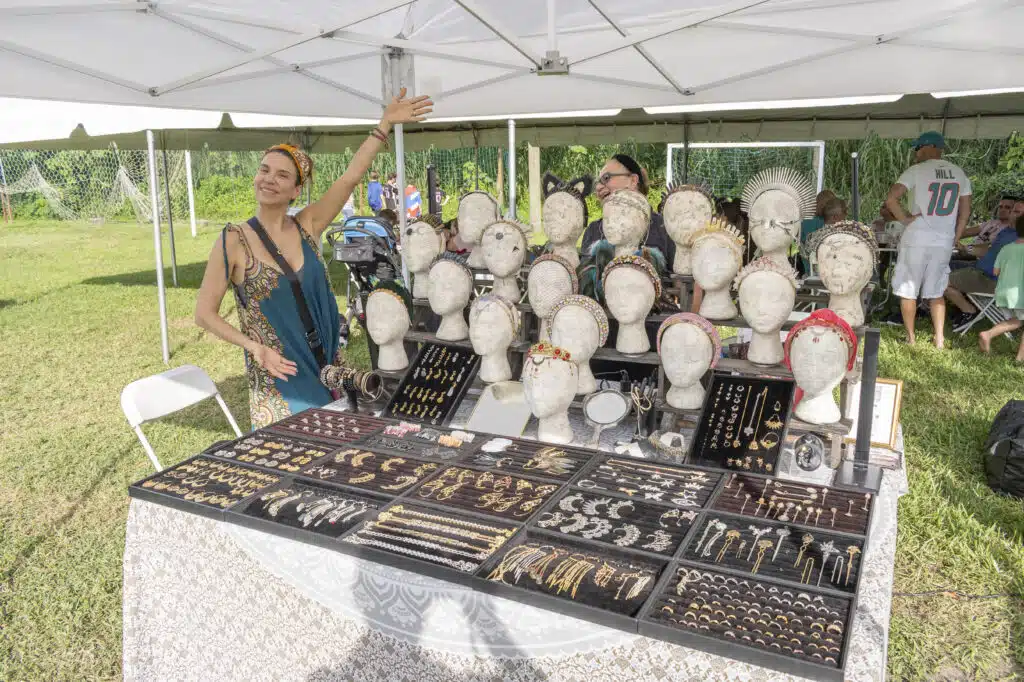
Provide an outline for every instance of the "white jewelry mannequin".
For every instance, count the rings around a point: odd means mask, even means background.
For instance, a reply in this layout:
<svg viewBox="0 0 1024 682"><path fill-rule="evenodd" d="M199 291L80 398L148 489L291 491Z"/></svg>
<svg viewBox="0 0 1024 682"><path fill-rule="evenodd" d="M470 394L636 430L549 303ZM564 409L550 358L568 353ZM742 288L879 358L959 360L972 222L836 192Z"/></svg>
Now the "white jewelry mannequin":
<svg viewBox="0 0 1024 682"><path fill-rule="evenodd" d="M404 337L411 325L411 302L405 289L393 282L384 282L372 290L367 297L366 310L367 330L371 338L378 347L378 369L385 371L398 371L408 367L409 361L404 346Z"/></svg>
<svg viewBox="0 0 1024 682"><path fill-rule="evenodd" d="M692 274L690 243L693 235L707 224L714 215L714 200L704 188L694 185L681 185L669 188L663 199L660 209L668 235L675 242L676 248L672 271L677 274Z"/></svg>
<svg viewBox="0 0 1024 682"><path fill-rule="evenodd" d="M754 176L744 187L741 200L741 207L748 215L750 236L763 255L781 265L788 264L789 249L794 240L799 240L802 220L813 216L815 208L815 189L809 178L793 169L776 167L763 170Z"/></svg>
<svg viewBox="0 0 1024 682"><path fill-rule="evenodd" d="M429 271L429 293L428 298L431 309L435 314L440 315L442 319L436 335L438 339L452 341L467 339L469 330L463 314L472 294L473 280L472 272L461 257L447 252L435 260Z"/></svg>
<svg viewBox="0 0 1024 682"><path fill-rule="evenodd" d="M854 328L864 323L864 312L860 297L862 290L870 280L878 261L878 247L873 231L868 227L854 221L844 221L832 225L828 225L814 232L808 240L807 253L813 254L817 264L818 273L830 294L829 307Z"/></svg>
<svg viewBox="0 0 1024 682"><path fill-rule="evenodd" d="M538 343L531 348L526 357L521 378L527 403L532 413L539 421L537 434L540 441L561 444L572 442L574 436L568 415L568 409L575 395L578 381L578 368L567 351L546 343Z"/></svg>
<svg viewBox="0 0 1024 682"><path fill-rule="evenodd" d="M482 238L483 232L487 226L499 219L499 209L496 200L484 191L472 191L460 197L457 219L460 238L471 247L468 263L471 268L482 268L486 266L482 255L476 248Z"/></svg>
<svg viewBox="0 0 1024 682"><path fill-rule="evenodd" d="M428 273L430 266L436 258L445 252L445 240L440 224L434 216L428 214L418 219L407 227L402 244L402 254L408 266L409 271L413 278L413 298L422 298L428 297L428 290L429 278Z"/></svg>
<svg viewBox="0 0 1024 682"><path fill-rule="evenodd" d="M672 385L666 393L666 401L670 406L680 409L699 409L703 404L705 392L700 380L708 371L716 366L721 356L721 341L715 328L708 320L691 313L678 313L667 318L659 328L657 336L657 347L665 374Z"/></svg>
<svg viewBox="0 0 1024 682"><path fill-rule="evenodd" d="M692 254L692 267L694 280L705 292L699 312L702 317L711 320L727 320L736 317L738 312L730 293L731 285L742 264L745 239L734 226L730 225L724 219L714 218L703 229L694 234L691 242Z"/></svg>
<svg viewBox="0 0 1024 682"><path fill-rule="evenodd" d="M833 390L854 365L857 349L857 338L848 324L829 308L816 311L793 327L787 336L785 346L787 363L801 392L794 410L795 417L812 424L826 424L841 420L841 412L833 397Z"/></svg>
<svg viewBox="0 0 1024 682"><path fill-rule="evenodd" d="M475 353L481 356L481 363L478 375L485 384L511 380L512 374L508 358L508 349L518 334L521 324L521 315L515 305L503 297L491 293L479 297L471 304L469 315L469 337Z"/></svg>
<svg viewBox="0 0 1024 682"><path fill-rule="evenodd" d="M528 299L533 311L540 323L539 340L544 341L548 339L548 320L556 304L566 297L578 293L579 287L576 271L570 262L554 254L546 254L535 259L530 268L527 278Z"/></svg>
<svg viewBox="0 0 1024 682"><path fill-rule="evenodd" d="M646 318L655 303L661 296L661 279L655 267L646 259L633 255L615 257L606 267L602 276L602 286L605 302L611 315L619 322L616 340L616 350L625 354L640 354L649 351L650 343L645 326Z"/></svg>
<svg viewBox="0 0 1024 682"><path fill-rule="evenodd" d="M480 245L476 250L482 253L486 267L494 277L492 292L514 302L518 302L522 296L517 279L519 273L525 260L528 244L528 230L523 226L509 220L498 220L484 229Z"/></svg>
<svg viewBox="0 0 1024 682"><path fill-rule="evenodd" d="M583 395L595 392L599 386L591 370L589 362L595 351L604 345L608 338L609 324L605 310L593 299L580 295L570 295L557 303L551 313L548 326L552 343L570 352L579 369L577 395Z"/></svg>
<svg viewBox="0 0 1024 682"><path fill-rule="evenodd" d="M755 365L776 365L784 360L784 351L779 332L792 312L799 287L798 276L788 262L783 265L765 256L752 262L742 269L735 279L735 286L742 315L753 332L746 358Z"/></svg>
<svg viewBox="0 0 1024 682"><path fill-rule="evenodd" d="M605 239L614 246L616 256L631 255L644 241L650 226L651 208L647 198L636 190L628 189L620 189L611 193L603 204L603 231Z"/></svg>
<svg viewBox="0 0 1024 682"><path fill-rule="evenodd" d="M579 265L579 255L575 245L587 227L588 217L586 198L592 191L592 180L588 175L565 183L552 174L546 173L543 179L544 199L542 207L542 216L543 226L552 253L563 258L575 267Z"/></svg>

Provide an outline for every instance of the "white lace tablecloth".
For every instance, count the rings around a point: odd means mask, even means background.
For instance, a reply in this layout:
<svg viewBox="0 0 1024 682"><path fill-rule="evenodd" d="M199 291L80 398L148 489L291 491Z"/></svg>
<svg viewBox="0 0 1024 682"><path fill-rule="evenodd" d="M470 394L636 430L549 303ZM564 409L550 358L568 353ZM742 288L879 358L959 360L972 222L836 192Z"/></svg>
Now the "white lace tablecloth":
<svg viewBox="0 0 1024 682"><path fill-rule="evenodd" d="M628 680L791 680L790 676L669 643L622 632L366 560L133 499L129 513L124 561L123 612L123 672L127 680L370 680L432 682L571 680L622 682ZM886 471L877 501L869 547L864 557L860 597L846 673L849 680L884 680L896 536L896 504L907 485L903 471Z"/></svg>

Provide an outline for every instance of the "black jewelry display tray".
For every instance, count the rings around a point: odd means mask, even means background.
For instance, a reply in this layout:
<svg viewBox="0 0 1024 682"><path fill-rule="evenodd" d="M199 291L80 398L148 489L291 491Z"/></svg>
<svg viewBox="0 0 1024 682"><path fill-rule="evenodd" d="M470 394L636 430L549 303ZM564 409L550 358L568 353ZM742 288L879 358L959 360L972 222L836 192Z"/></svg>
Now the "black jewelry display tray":
<svg viewBox="0 0 1024 682"><path fill-rule="evenodd" d="M681 559L709 517L731 516L712 509L730 479L731 471L711 467L689 465L679 466L644 460L639 461L668 469L694 470L722 476L713 490L672 557L641 550L621 548L597 541L551 532L535 524L567 490L578 489L592 494L596 491L574 485L607 459L630 459L605 452L593 451L594 456L528 517L521 522L506 519L502 522L520 529L482 563L474 575L405 555L342 541L363 526L361 521L334 539L294 527L245 516L244 509L271 486L267 486L225 510L214 509L139 487L152 476L130 485L129 496L210 518L229 522L438 579L633 634L638 634L712 653L741 662L807 678L834 681L843 681L864 567L858 568L858 580L854 594L808 585L798 585L733 570L713 564L697 564ZM676 586L671 582L680 566L761 582L784 589L850 601L848 621L844 630L838 667L813 662L764 649L665 625L648 617L660 594ZM487 580L487 576L508 549L531 539L581 547L585 552L610 557L630 557L662 567L656 584L635 616L628 616L531 589ZM340 493L383 502L377 514L395 504L408 504L494 523L495 517L459 508L453 508L417 497L416 491L450 465L458 465L466 456L447 461L436 471L399 495L383 495L355 487L308 479L300 475L282 476L278 484L290 482L336 490ZM868 557L871 533L864 535L847 534L863 543L862 563ZM600 491L601 496L630 500L630 495L613 491ZM872 496L868 526L869 532L876 507ZM476 468L504 475L507 471L472 465ZM744 478L778 479L743 472ZM492 436L477 433L475 442ZM653 503L672 507L663 501ZM366 522L376 517L367 514Z"/></svg>
<svg viewBox="0 0 1024 682"><path fill-rule="evenodd" d="M392 398L381 413L381 417L401 420L433 426L445 426L449 424L476 376L482 359L469 348L435 342L429 342L423 344L413 363L409 366ZM450 353L467 354L469 361L461 380L455 385L451 401L447 402L439 417L435 418L406 415L394 412L395 407L410 399L402 394L408 386L420 387L423 381L417 376L417 370L421 369L427 355L434 349L443 349ZM454 371L458 371L459 367L455 366Z"/></svg>

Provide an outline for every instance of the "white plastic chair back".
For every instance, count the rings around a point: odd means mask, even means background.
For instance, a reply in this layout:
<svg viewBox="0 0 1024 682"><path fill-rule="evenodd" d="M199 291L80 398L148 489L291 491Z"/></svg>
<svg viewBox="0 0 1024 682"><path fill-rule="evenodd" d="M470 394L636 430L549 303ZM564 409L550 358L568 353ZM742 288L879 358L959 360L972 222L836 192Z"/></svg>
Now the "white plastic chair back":
<svg viewBox="0 0 1024 682"><path fill-rule="evenodd" d="M153 449L141 429L142 424L177 412L209 398L214 398L224 413L236 436L240 437L242 433L214 383L204 370L194 365L183 365L158 374L134 381L124 388L121 395L121 406L129 424L137 436L156 470L161 472L162 468Z"/></svg>

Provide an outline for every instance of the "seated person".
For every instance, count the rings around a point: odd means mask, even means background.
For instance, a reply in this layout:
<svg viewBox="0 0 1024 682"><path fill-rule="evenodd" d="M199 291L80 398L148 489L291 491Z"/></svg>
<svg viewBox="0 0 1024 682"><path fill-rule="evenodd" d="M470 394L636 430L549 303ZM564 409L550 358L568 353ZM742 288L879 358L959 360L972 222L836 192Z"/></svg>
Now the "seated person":
<svg viewBox="0 0 1024 682"><path fill-rule="evenodd" d="M846 202L838 198L834 198L825 203L822 214L824 225L832 225L846 220L847 216L847 207Z"/></svg>
<svg viewBox="0 0 1024 682"><path fill-rule="evenodd" d="M950 273L949 284L944 295L960 312L952 320L954 328L965 324L978 313L978 309L965 297L964 293L994 294L996 290L996 276L994 269L996 259L1002 248L1016 240L1016 230L1004 230L999 231L982 257L975 263L968 267L956 269ZM1024 213L1024 200L1014 202L1009 217L1013 221L1017 221Z"/></svg>
<svg viewBox="0 0 1024 682"><path fill-rule="evenodd" d="M995 291L995 304L1009 313L1010 319L995 325L979 335L979 344L983 352L989 353L991 340L1001 334L1014 331L1020 328L1024 319L1024 218L1017 218L1014 230L1004 230L999 234L1012 233L1015 239L1000 250L999 255L995 258L994 271L998 279ZM1024 341L1018 348L1016 359L1018 363L1024 362Z"/></svg>
<svg viewBox="0 0 1024 682"><path fill-rule="evenodd" d="M873 221L871 225L879 245L895 246L898 242L899 237L905 228L893 215L884 202L879 209L879 218Z"/></svg>
<svg viewBox="0 0 1024 682"><path fill-rule="evenodd" d="M647 172L631 157L624 154L616 154L603 166L596 180L595 193L602 205L611 193L620 189L634 189L647 197L649 188ZM668 235L661 215L652 211L650 225L644 245L651 248L659 249L671 268L675 255L675 245ZM583 236L580 249L582 254L589 254L592 245L604 238L603 219L599 219L589 224Z"/></svg>
<svg viewBox="0 0 1024 682"><path fill-rule="evenodd" d="M801 224L800 243L804 244L813 232L824 226L824 209L826 204L837 197L831 190L824 190L819 192L816 198L816 208L814 216L808 219L803 220Z"/></svg>
<svg viewBox="0 0 1024 682"><path fill-rule="evenodd" d="M971 241L964 246L957 245L958 252L971 257L982 258L991 246L996 236L1005 229L1012 227L1011 214L1017 198L1005 193L1000 199L994 218L980 225L967 228L964 232L963 237L974 237Z"/></svg>

